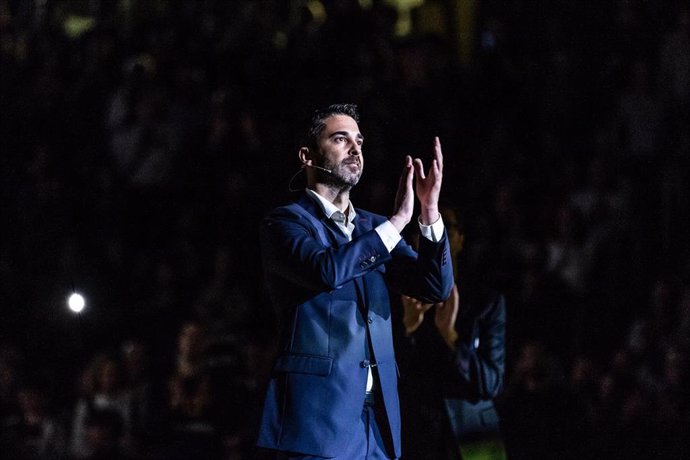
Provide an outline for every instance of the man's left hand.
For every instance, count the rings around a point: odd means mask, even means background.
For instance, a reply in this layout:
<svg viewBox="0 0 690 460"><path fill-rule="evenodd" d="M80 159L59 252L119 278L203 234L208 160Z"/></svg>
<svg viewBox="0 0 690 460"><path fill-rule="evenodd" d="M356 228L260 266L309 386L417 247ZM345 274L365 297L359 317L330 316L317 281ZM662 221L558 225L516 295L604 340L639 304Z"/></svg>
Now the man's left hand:
<svg viewBox="0 0 690 460"><path fill-rule="evenodd" d="M424 168L422 161L418 157L414 161L416 197L420 200L421 208L420 219L422 224L426 225L430 225L437 221L440 216L438 209L438 203L442 182L443 156L439 138L435 136L434 143L434 150L433 159L428 174L425 175Z"/></svg>

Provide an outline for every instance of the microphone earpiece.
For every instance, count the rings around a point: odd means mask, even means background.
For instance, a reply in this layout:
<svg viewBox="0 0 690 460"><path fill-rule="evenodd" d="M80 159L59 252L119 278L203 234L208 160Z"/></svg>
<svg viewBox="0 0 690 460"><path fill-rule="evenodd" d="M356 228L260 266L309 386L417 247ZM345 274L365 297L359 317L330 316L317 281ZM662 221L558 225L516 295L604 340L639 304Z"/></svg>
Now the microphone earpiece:
<svg viewBox="0 0 690 460"><path fill-rule="evenodd" d="M303 164L303 167L309 167L318 169L326 172L330 174L332 174L332 170L324 168L319 166L308 164L304 163L306 164Z"/></svg>
<svg viewBox="0 0 690 460"><path fill-rule="evenodd" d="M332 170L328 169L318 166L307 163L303 163L301 167L291 178L288 184L288 190L291 192L295 192L301 190L299 189L293 189L292 184L295 179L301 171L305 169L307 167L315 168L323 171L329 174L332 174Z"/></svg>

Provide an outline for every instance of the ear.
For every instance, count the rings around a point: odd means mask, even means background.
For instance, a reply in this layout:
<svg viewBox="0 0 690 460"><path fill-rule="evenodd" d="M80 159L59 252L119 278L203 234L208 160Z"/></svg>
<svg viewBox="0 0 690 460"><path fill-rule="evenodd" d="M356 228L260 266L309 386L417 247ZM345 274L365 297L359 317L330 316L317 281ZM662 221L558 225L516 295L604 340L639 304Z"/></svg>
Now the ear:
<svg viewBox="0 0 690 460"><path fill-rule="evenodd" d="M311 155L309 149L306 147L301 147L299 150L298 154L300 161L303 165L310 165L312 161Z"/></svg>

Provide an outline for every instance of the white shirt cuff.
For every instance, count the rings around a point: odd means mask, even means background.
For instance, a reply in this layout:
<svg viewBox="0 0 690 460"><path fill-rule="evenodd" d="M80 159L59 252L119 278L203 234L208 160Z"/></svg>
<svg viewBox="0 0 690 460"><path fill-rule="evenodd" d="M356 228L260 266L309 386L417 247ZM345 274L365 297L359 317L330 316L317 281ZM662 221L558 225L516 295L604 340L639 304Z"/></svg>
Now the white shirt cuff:
<svg viewBox="0 0 690 460"><path fill-rule="evenodd" d="M440 215L438 220L430 225L424 225L419 221L420 232L423 237L433 242L439 242L443 236L444 230L444 225Z"/></svg>
<svg viewBox="0 0 690 460"><path fill-rule="evenodd" d="M375 230L390 253L395 247L401 239L401 236L398 232L394 225L389 221L385 221L385 222L376 227Z"/></svg>

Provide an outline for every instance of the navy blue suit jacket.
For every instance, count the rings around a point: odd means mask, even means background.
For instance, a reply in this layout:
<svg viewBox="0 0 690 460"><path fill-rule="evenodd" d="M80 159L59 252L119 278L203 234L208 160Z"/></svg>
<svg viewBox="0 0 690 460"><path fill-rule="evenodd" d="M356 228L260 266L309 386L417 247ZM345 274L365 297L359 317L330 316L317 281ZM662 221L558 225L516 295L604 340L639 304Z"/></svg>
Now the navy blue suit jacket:
<svg viewBox="0 0 690 460"><path fill-rule="evenodd" d="M384 217L357 208L352 241L348 239L311 198L304 194L297 203L275 209L263 222L261 230L262 253L268 291L279 317L281 328L279 351L268 386L257 445L261 447L324 457L334 457L350 443L363 407L367 377L367 364L376 362L377 383L386 411L396 457L400 457L400 417L397 386L398 372L393 348L389 289L431 302L441 301L448 297L453 284L452 267L446 235L436 244L422 237L418 254L402 239L390 254L374 228L385 221ZM371 348L366 344L370 335Z"/></svg>

